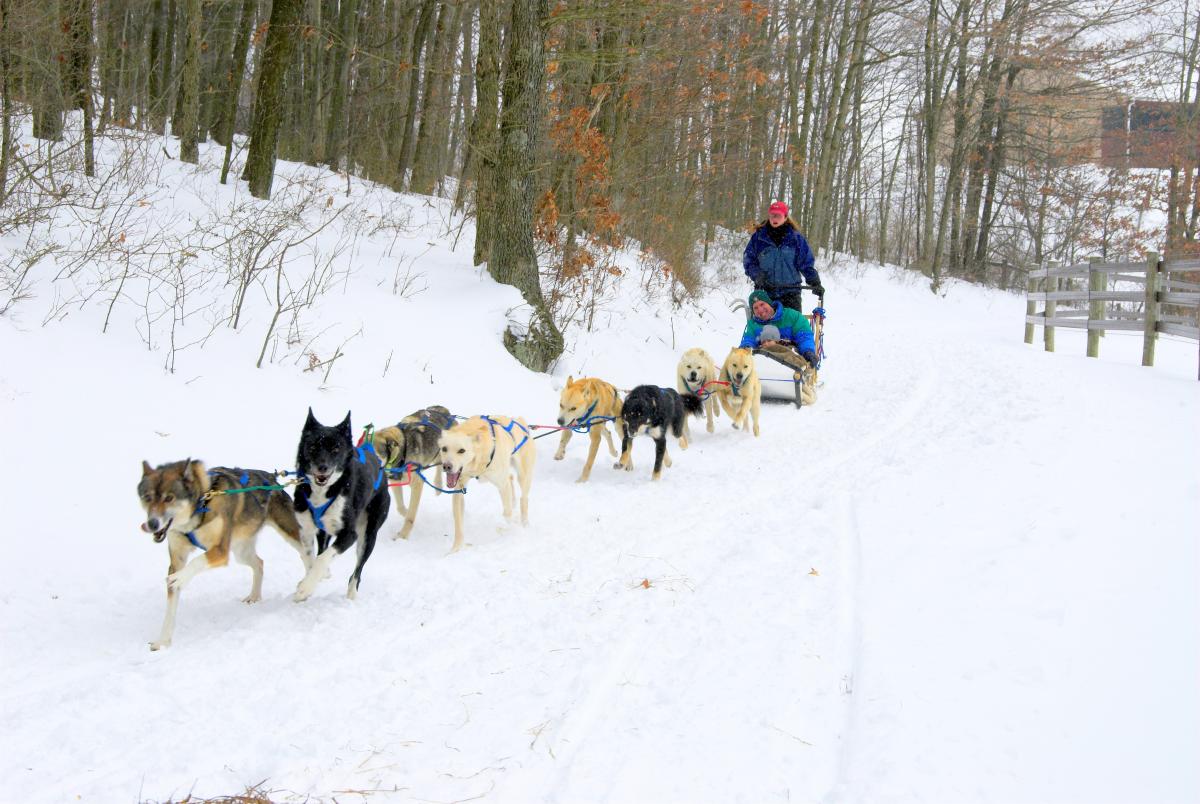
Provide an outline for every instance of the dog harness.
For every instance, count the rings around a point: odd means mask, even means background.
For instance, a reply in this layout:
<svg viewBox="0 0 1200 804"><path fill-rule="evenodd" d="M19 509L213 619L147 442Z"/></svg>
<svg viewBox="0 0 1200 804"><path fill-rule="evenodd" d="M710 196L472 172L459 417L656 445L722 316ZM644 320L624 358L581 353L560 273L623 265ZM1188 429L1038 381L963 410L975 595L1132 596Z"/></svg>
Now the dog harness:
<svg viewBox="0 0 1200 804"><path fill-rule="evenodd" d="M490 417L485 415L481 417L488 423L490 428L493 439L493 443L491 452L487 466L490 466L495 456L496 440L495 427L499 426L512 437L515 438L512 431L514 426L520 427L524 434L520 443L516 445L510 454L514 454L521 449L530 437L528 428L515 419L510 420L509 426L501 425Z"/></svg>
<svg viewBox="0 0 1200 804"><path fill-rule="evenodd" d="M305 501L314 524L320 531L326 531L322 518L336 498L337 494L327 500L324 504L319 507L313 505L310 498L306 496Z"/></svg>
<svg viewBox="0 0 1200 804"><path fill-rule="evenodd" d="M207 506L208 496L204 495L193 511L192 518L199 516L201 521L197 526L198 529L203 523L203 516L211 510ZM195 535L195 530L190 530L184 534L191 544L202 551L207 552L207 548L199 542ZM208 474L212 475L217 474L210 470Z"/></svg>
<svg viewBox="0 0 1200 804"><path fill-rule="evenodd" d="M732 383L718 380L703 381L697 389L693 389L687 379L681 376L680 379L691 394L698 397L701 401L705 401L713 395L714 391L709 390L709 386L720 385L732 385Z"/></svg>
<svg viewBox="0 0 1200 804"><path fill-rule="evenodd" d="M322 517L339 495L333 495L322 505L318 507L313 505L310 498L306 496L305 501L314 524L321 532L326 530ZM378 458L372 442L368 437L371 429L369 425L367 430L364 434L359 443L355 448L358 459L361 464L366 464L366 453L369 452ZM379 489L386 475L386 471L380 459L380 470L373 484L373 490ZM302 480L308 481L307 476L301 471L293 473Z"/></svg>
<svg viewBox="0 0 1200 804"><path fill-rule="evenodd" d="M208 499L215 493L233 493L229 491L215 492L211 489L202 498L193 511L192 517L201 516L201 524L197 528L203 524L203 515L211 511L207 506ZM201 544L195 535L195 530L186 531L185 535L191 544L202 551L207 552L207 548ZM244 469L238 480L242 486L246 486L250 481L250 473ZM211 477L219 476L223 472L213 469L206 472ZM258 488L239 489L246 491L258 490Z"/></svg>
<svg viewBox="0 0 1200 804"><path fill-rule="evenodd" d="M744 382L740 385L733 381L732 375L727 373L726 375L728 378L728 383L735 397L740 397L740 388L744 386Z"/></svg>
<svg viewBox="0 0 1200 804"><path fill-rule="evenodd" d="M580 433L588 433L593 426L615 420L612 416L594 416L592 415L598 404L598 400L595 400L584 414L580 417L575 418L576 424L570 427L573 432Z"/></svg>

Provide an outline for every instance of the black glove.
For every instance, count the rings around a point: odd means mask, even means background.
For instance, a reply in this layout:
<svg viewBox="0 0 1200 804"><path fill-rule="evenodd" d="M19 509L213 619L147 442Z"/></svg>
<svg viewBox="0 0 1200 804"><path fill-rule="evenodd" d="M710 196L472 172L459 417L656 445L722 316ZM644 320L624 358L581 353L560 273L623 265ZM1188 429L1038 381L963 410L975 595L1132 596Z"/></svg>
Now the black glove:
<svg viewBox="0 0 1200 804"><path fill-rule="evenodd" d="M811 366L816 370L819 359L816 353L811 350L807 350L800 353L801 357L808 361Z"/></svg>
<svg viewBox="0 0 1200 804"><path fill-rule="evenodd" d="M825 292L824 286L819 283L811 284L811 289L819 298L823 299Z"/></svg>

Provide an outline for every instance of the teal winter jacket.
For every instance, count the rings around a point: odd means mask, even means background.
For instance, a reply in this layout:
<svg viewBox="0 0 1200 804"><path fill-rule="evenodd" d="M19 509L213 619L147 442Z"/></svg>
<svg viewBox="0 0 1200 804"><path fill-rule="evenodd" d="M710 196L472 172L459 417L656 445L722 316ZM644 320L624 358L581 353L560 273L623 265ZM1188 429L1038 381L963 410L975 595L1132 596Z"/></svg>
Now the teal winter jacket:
<svg viewBox="0 0 1200 804"><path fill-rule="evenodd" d="M785 307L780 302L774 302L774 314L765 320L752 316L746 325L740 345L741 348L753 348L759 345L759 340L764 326L773 325L779 329L781 339L790 341L795 344L798 352L815 351L814 335L808 319L801 313L793 309Z"/></svg>

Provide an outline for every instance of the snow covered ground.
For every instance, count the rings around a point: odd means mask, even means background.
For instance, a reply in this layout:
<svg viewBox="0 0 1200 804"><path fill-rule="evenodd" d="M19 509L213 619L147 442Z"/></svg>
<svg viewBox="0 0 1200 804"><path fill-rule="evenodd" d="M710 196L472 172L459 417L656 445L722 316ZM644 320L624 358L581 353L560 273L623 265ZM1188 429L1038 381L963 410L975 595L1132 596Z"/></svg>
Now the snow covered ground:
<svg viewBox="0 0 1200 804"><path fill-rule="evenodd" d="M470 225L452 251L457 224L441 201L376 194L355 183L352 198L412 217L407 231L361 232L341 259L355 268L298 323L324 360L351 334L327 381L294 365L304 351L278 340L276 362L253 368L272 309L266 291L253 293L238 331L212 326L228 308L202 306L178 326L177 343L202 338L163 373L168 341L128 289L103 337L107 295L41 324L56 297L46 283L0 322L0 474L9 556L0 571L0 801L110 801L225 795L259 782L276 800L571 802L1180 802L1200 800L1200 548L1200 400L1195 344L1164 338L1153 370L1139 367L1140 340L1110 333L1098 361L1085 358L1081 336L1059 330L1057 355L1021 343L1024 299L954 283L937 298L914 275L867 265L826 266L828 355L817 407L766 406L760 436L693 423L694 444L653 484L651 441L634 445L634 473L613 472L603 451L588 484L575 484L587 448L577 436L563 462L552 461L554 437L539 441L529 527L500 526L498 494L484 484L467 494L467 549L450 556L450 500L427 494L411 540L391 541L400 520L386 522L356 602L344 599L349 557L304 605L289 600L302 569L293 551L268 530L259 545L267 566L262 603L242 605L250 573L238 565L201 575L184 593L173 647L151 654L164 606L165 549L139 530L138 463L200 458L214 464L288 468L308 405L325 421L384 424L427 404L551 423L566 375L669 384L680 352L698 344L721 358L741 330L726 306L744 287L717 288L689 310L641 297L631 280L547 378L519 367L498 342L517 295L470 266ZM215 183L213 150L201 170L165 165L150 210L180 222L256 201ZM344 180L326 178L333 210L343 204ZM333 226L307 256L335 251ZM285 178L319 175L281 162ZM416 292L392 293L406 271ZM203 292L224 299L215 279Z"/></svg>

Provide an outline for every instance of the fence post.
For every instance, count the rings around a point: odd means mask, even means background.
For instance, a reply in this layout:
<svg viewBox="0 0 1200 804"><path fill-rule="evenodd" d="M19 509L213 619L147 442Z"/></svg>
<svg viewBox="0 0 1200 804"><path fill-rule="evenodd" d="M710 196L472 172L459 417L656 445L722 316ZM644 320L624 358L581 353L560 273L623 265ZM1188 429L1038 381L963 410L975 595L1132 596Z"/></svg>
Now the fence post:
<svg viewBox="0 0 1200 804"><path fill-rule="evenodd" d="M1044 346L1046 352L1055 352L1055 329L1050 323L1056 314L1057 302L1048 299L1045 303ZM1047 294L1054 292L1058 289L1059 278L1055 276L1048 276L1045 280L1045 289ZM1052 260L1048 265L1049 271L1055 271L1061 263Z"/></svg>
<svg viewBox="0 0 1200 804"><path fill-rule="evenodd" d="M1027 316L1024 333L1024 342L1032 345L1034 336L1034 324L1028 321L1028 317L1036 314L1036 302L1028 298L1028 294L1036 292L1039 280L1035 277L1029 276L1029 271L1027 270L1026 286L1027 294L1026 316Z"/></svg>
<svg viewBox="0 0 1200 804"><path fill-rule="evenodd" d="M1159 309L1158 294L1159 256L1156 252L1150 252L1146 259L1146 277L1145 308L1144 315L1145 323L1142 360L1142 366L1153 367L1154 360Z"/></svg>
<svg viewBox="0 0 1200 804"><path fill-rule="evenodd" d="M1102 292L1107 289L1107 275L1095 269L1096 265L1100 263L1100 257L1093 256L1089 260L1089 282L1087 348L1087 357L1098 358L1099 354L1100 337L1102 333L1101 329L1092 329L1093 322L1102 322L1105 315L1103 301L1093 300L1092 293Z"/></svg>

